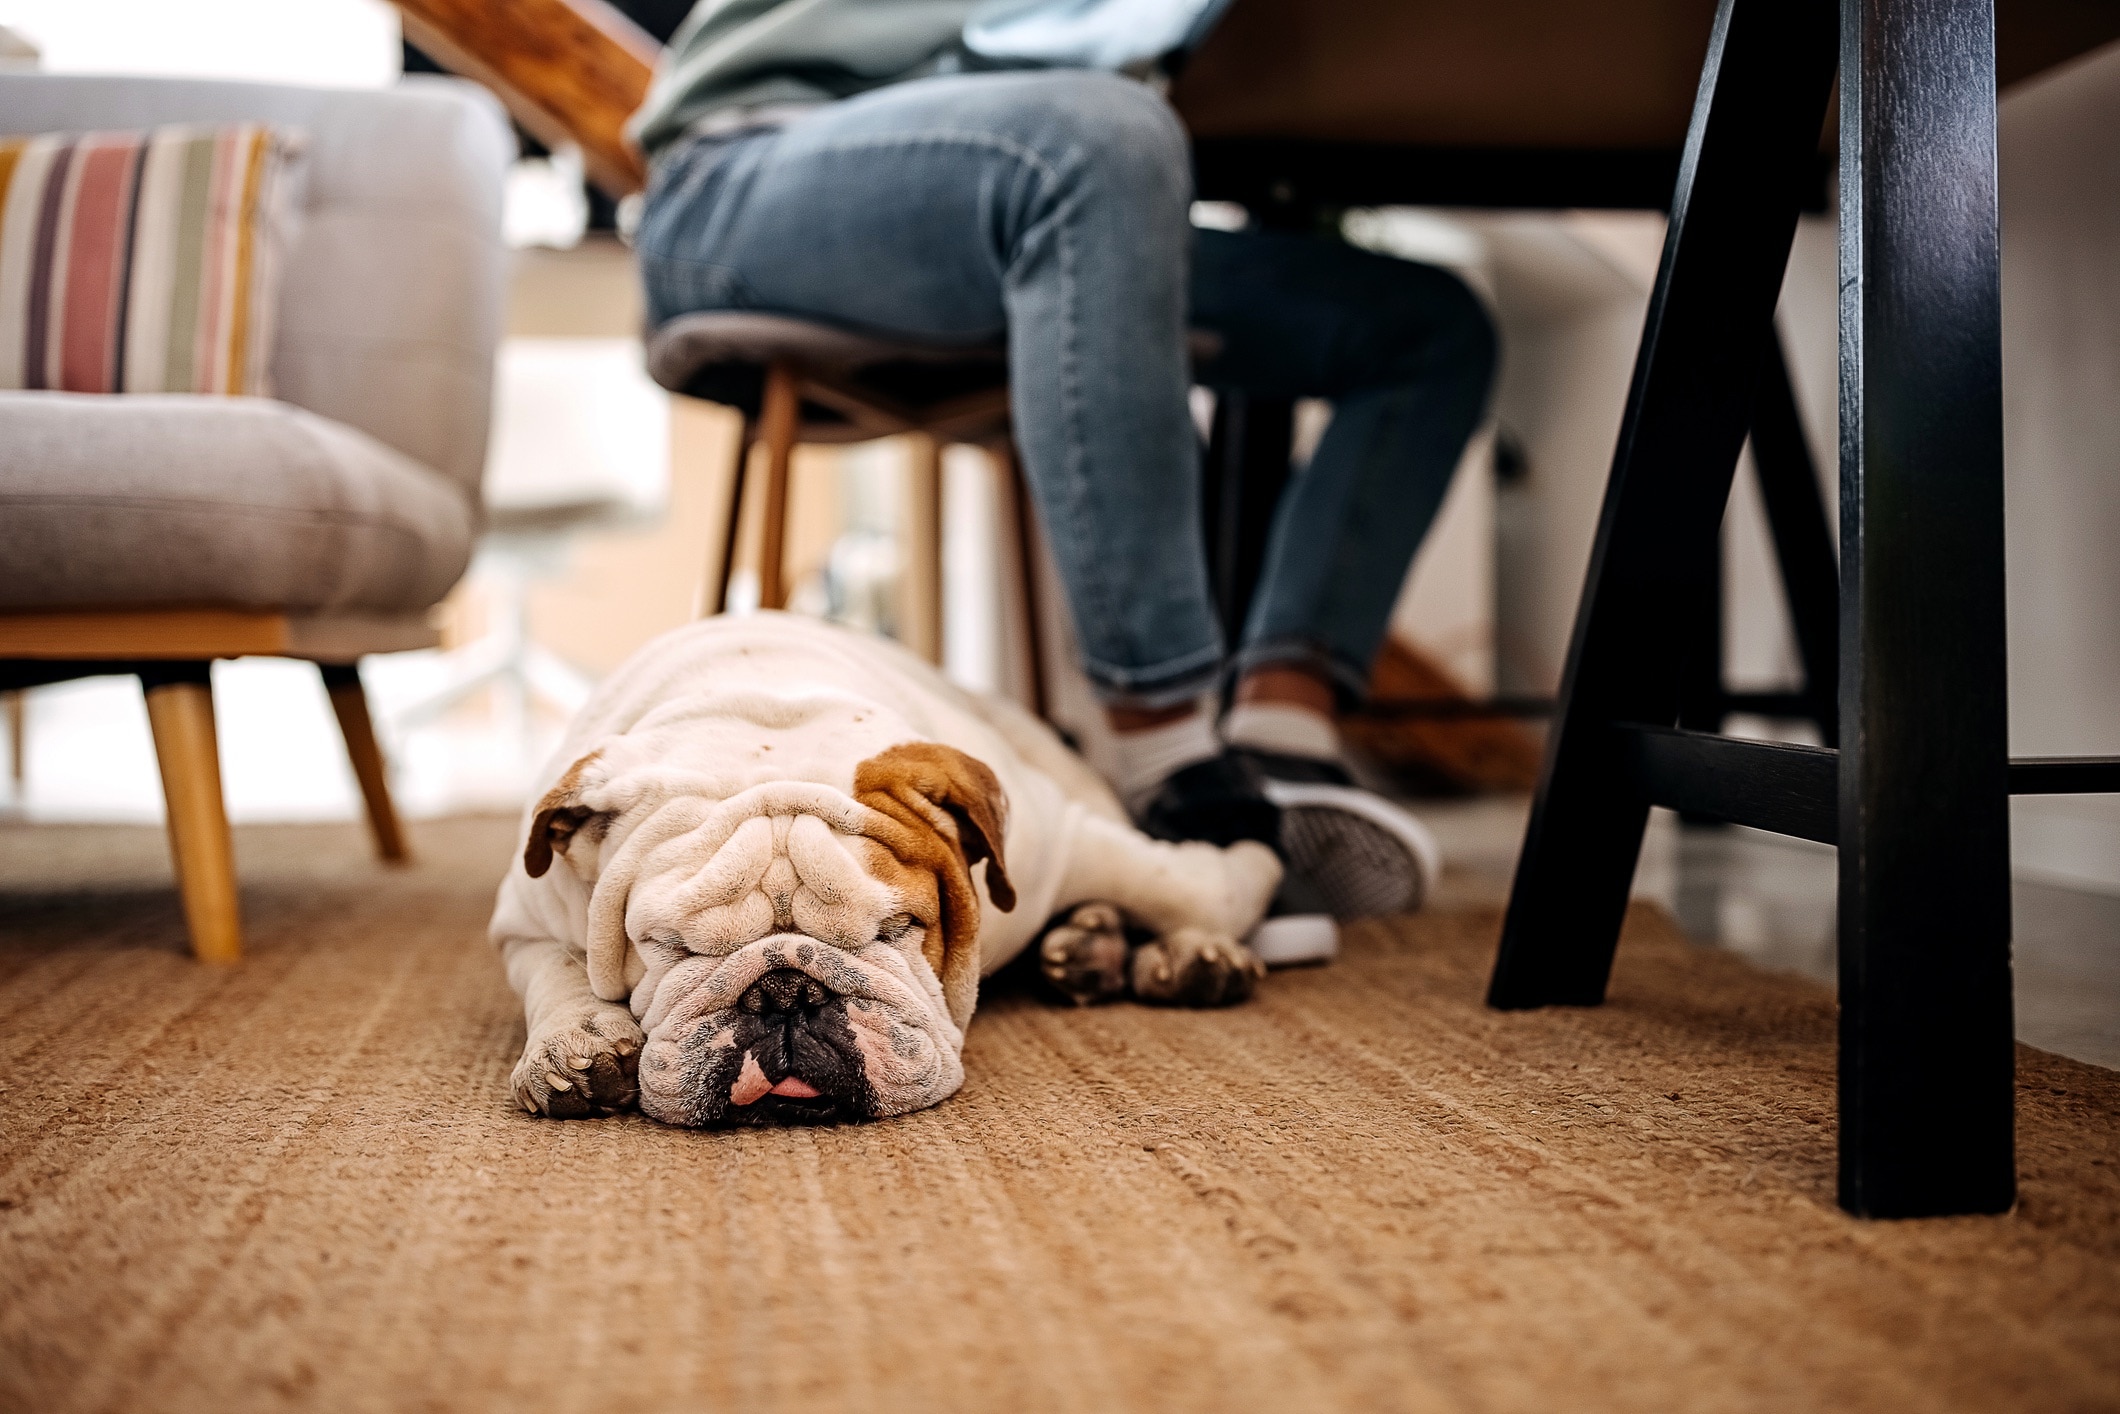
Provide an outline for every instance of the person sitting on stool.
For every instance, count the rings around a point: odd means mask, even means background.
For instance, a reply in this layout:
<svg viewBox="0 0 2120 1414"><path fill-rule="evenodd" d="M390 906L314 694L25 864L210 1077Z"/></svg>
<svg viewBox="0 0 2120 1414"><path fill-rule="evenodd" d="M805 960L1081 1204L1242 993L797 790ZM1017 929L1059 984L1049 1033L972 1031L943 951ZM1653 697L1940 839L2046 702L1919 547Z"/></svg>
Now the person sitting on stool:
<svg viewBox="0 0 2120 1414"><path fill-rule="evenodd" d="M1360 699L1402 581L1485 405L1497 353L1493 327L1477 297L1450 272L1296 234L1193 229L1188 139L1157 87L1122 75L1195 45L1227 0L702 0L678 32L633 130L653 166L636 242L652 322L707 310L765 310L928 344L1007 342L1015 439L1076 625L1083 665L1116 732L1116 790L1145 829L1166 839L1261 840L1282 851L1294 890L1342 917L1417 907L1436 862L1432 839L1409 813L1354 785L1343 764L1334 713ZM1233 653L1217 624L1201 530L1201 449L1187 399L1192 379L1218 390L1331 399L1335 413L1310 462L1279 500L1256 598ZM1210 332L1218 349L1191 367L1188 328ZM1203 703L1232 674L1231 708L1218 723Z"/></svg>

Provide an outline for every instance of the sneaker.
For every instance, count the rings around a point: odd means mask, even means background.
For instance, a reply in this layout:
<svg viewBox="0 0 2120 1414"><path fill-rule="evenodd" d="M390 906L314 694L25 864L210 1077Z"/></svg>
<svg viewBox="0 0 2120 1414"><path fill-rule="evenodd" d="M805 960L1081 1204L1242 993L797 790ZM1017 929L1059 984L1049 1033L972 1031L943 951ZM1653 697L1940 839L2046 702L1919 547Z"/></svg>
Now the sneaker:
<svg viewBox="0 0 2120 1414"><path fill-rule="evenodd" d="M1280 813L1264 792L1263 784L1254 768L1235 753L1228 751L1182 768L1167 778L1140 812L1138 824L1144 832L1156 838L1176 842L1196 840L1223 846L1250 839L1278 849Z"/></svg>
<svg viewBox="0 0 2120 1414"><path fill-rule="evenodd" d="M1341 919L1417 911L1428 897L1441 868L1440 848L1430 830L1407 811L1357 784L1338 763L1239 748L1229 753L1243 758L1258 776L1264 794L1280 811L1280 851L1288 872L1275 911L1283 913L1324 912Z"/></svg>

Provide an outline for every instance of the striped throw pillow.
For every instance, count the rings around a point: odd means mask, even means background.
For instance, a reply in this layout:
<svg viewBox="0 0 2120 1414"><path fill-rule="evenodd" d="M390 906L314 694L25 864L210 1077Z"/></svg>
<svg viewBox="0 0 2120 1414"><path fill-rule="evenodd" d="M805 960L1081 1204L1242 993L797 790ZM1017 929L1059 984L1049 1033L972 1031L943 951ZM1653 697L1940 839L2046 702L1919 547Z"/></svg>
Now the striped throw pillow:
<svg viewBox="0 0 2120 1414"><path fill-rule="evenodd" d="M140 132L0 137L0 389L46 389L89 393L150 392L270 395L267 373L287 174L300 139L261 124L170 126Z"/></svg>

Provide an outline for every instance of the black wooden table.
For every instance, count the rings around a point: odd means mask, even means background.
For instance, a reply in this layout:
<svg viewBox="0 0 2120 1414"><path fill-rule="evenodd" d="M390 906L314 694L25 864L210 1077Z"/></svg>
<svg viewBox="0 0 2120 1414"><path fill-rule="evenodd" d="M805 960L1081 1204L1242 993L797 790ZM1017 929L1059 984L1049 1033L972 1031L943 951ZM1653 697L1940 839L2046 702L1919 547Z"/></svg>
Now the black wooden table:
<svg viewBox="0 0 2120 1414"><path fill-rule="evenodd" d="M2014 1201L2008 798L2013 793L2120 791L2120 759L2010 761L2006 735L1998 201L1996 165L1997 18L1992 0L1725 0L1716 8L1667 208L1671 218L1488 1000L1502 1008L1602 1002L1650 806L1662 805L1839 846L1840 1203L1853 1213L1881 1217L2005 1211ZM1803 642L1812 691L1837 675L1828 748L1733 740L1691 727L1688 692L1698 692L1698 605L1719 595L1719 530L1740 448L1750 430L1763 472L1794 425L1772 319L1797 219L1811 186L1839 70L1841 506L1835 648ZM1203 194L1237 194L1264 207L1303 196L1302 176L1277 175L1273 163L1331 136L1225 138L1202 135ZM2003 0L2020 51L2003 73L2019 77L2115 36L2116 6ZM1516 172L1561 171L1573 205L1628 205L1581 199L1600 164L1620 195L1651 149L1582 145L1567 163L1529 142ZM1830 544L1781 546L1792 593L1818 598ZM1221 141L1254 144L1249 174L1219 175ZM1411 150L1399 170L1452 170L1433 144ZM1776 533L1805 519L1802 507L1773 511ZM1797 609L1799 635L1819 618L1816 603ZM1326 162L1313 172L1312 193L1331 189Z"/></svg>

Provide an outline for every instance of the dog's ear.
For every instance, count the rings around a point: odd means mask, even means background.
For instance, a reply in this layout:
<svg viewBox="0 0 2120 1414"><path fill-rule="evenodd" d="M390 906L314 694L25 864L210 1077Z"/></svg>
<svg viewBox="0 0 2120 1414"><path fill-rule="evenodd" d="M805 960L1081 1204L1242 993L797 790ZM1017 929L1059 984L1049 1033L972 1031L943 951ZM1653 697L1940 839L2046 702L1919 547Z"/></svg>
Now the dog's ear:
<svg viewBox="0 0 2120 1414"><path fill-rule="evenodd" d="M582 804L585 777L600 755L601 747L574 762L534 808L523 855L524 868L532 878L541 877L550 869L555 851L564 856L569 842L597 813Z"/></svg>
<svg viewBox="0 0 2120 1414"><path fill-rule="evenodd" d="M1005 794L990 767L961 751L932 741L899 744L861 762L855 772L854 797L898 826L883 842L905 865L934 874L939 917L921 920L929 926L928 953L954 1017L961 1023L968 1018L979 977L978 946L979 904L971 867L985 859L987 892L997 909L1010 912L1017 902L1003 853L1008 808Z"/></svg>

